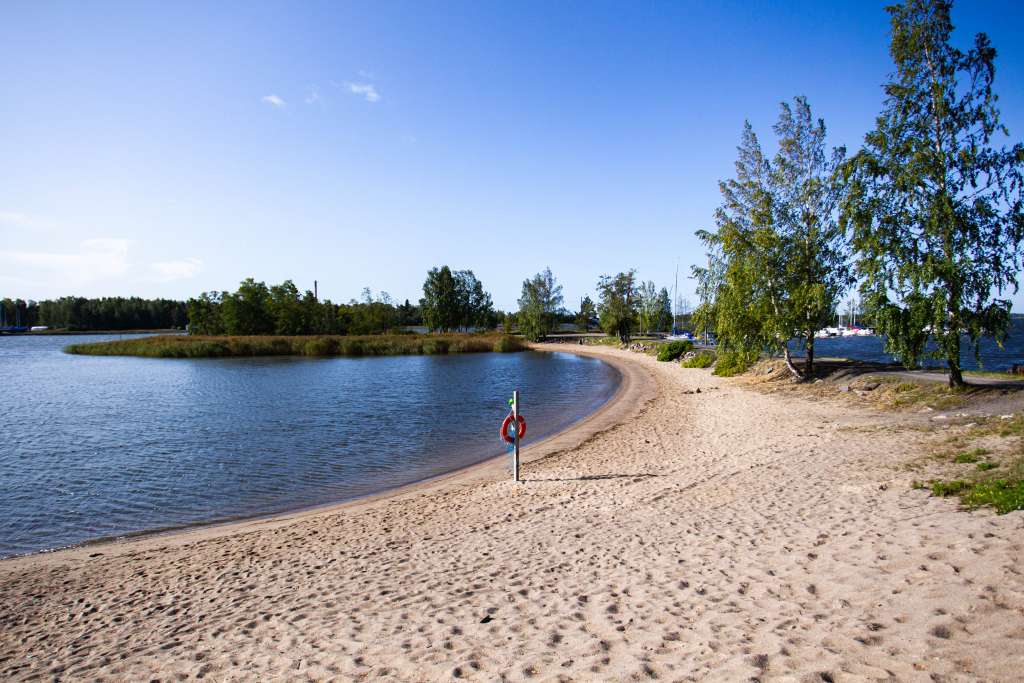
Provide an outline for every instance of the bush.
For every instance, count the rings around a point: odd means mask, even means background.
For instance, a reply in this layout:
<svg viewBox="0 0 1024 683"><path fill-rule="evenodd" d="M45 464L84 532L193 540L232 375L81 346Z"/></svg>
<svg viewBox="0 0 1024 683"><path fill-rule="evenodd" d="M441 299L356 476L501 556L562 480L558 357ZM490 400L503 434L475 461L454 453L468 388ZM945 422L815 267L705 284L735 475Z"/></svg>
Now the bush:
<svg viewBox="0 0 1024 683"><path fill-rule="evenodd" d="M657 353L657 360L664 362L674 361L684 354L692 349L692 343L685 340L673 341L660 346Z"/></svg>
<svg viewBox="0 0 1024 683"><path fill-rule="evenodd" d="M307 341L304 350L304 354L308 356L329 356L336 355L338 351L338 343L337 339L326 337L317 337Z"/></svg>
<svg viewBox="0 0 1024 683"><path fill-rule="evenodd" d="M435 338L424 340L422 348L424 354L432 355L445 354L449 353L450 342L446 339L439 339Z"/></svg>
<svg viewBox="0 0 1024 683"><path fill-rule="evenodd" d="M685 368L707 368L714 364L715 360L715 353L712 351L705 350L696 353L689 357L682 359L681 366Z"/></svg>
<svg viewBox="0 0 1024 683"><path fill-rule="evenodd" d="M522 343L515 337L505 335L498 338L493 345L493 351L501 353L520 351L523 347Z"/></svg>
<svg viewBox="0 0 1024 683"><path fill-rule="evenodd" d="M729 351L718 354L713 374L724 377L731 377L745 372L749 367L753 360L749 355L739 352Z"/></svg>

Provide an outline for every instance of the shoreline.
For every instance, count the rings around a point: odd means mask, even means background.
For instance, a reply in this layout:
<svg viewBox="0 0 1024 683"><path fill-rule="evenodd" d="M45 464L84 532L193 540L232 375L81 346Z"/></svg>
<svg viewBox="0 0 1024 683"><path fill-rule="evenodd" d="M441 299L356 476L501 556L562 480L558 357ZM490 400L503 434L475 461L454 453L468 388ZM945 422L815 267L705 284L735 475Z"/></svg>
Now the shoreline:
<svg viewBox="0 0 1024 683"><path fill-rule="evenodd" d="M486 458L479 462L398 486L346 500L297 507L282 511L192 524L143 530L118 536L99 537L71 545L0 558L0 569L11 563L21 562L29 563L40 558L54 558L58 562L64 554L79 555L121 549L131 550L132 545L160 540L169 543L178 543L208 538L215 538L244 532L250 528L260 528L319 515L328 515L394 498L416 495L449 485L455 485L492 477L497 479L508 466L508 453ZM635 366L616 358L607 357L599 352L589 352L586 346L564 348L559 344L529 344L526 350L545 352L565 352L600 358L618 373L619 379L615 392L595 411L574 422L567 427L521 449L521 464L525 466L578 444L628 418L616 406L623 401L651 400L641 394Z"/></svg>
<svg viewBox="0 0 1024 683"><path fill-rule="evenodd" d="M389 495L321 511L0 562L0 678L7 680L351 680L608 681L635 680L1016 680L1024 665L1023 513L963 512L954 501L913 489L913 464L943 435L917 429L928 418L882 413L844 401L762 393L743 383L616 349L548 346L543 350L587 352L631 366L632 387L585 427L561 433L527 458L518 485L491 463Z"/></svg>

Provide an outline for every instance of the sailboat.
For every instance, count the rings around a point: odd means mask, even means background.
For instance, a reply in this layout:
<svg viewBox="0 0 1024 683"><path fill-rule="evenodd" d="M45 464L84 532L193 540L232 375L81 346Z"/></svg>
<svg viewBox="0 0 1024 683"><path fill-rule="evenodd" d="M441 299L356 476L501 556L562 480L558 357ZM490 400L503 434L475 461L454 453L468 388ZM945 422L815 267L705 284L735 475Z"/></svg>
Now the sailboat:
<svg viewBox="0 0 1024 683"><path fill-rule="evenodd" d="M676 306L678 299L678 274L679 266L677 261L677 266L675 274L675 280L673 289L672 310L672 327L671 334L666 337L669 341L695 341L693 335L686 331L680 329L676 327L677 314Z"/></svg>

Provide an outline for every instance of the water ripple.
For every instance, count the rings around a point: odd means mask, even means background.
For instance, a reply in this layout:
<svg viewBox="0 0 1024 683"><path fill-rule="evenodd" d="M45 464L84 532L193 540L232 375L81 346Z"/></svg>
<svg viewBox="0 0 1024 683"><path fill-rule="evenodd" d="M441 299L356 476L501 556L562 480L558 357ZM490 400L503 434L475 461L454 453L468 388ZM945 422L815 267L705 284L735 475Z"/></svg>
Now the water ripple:
<svg viewBox="0 0 1024 683"><path fill-rule="evenodd" d="M70 356L60 352L68 337L0 337L0 364L14 389L0 395L0 477L6 494L0 498L0 556L64 546L95 538L274 512L354 498L456 469L504 452L496 436L511 388L521 388L532 440L557 431L597 408L613 393L619 377L612 368L596 360L565 354L532 353L350 359L255 358L251 359L167 360Z"/></svg>

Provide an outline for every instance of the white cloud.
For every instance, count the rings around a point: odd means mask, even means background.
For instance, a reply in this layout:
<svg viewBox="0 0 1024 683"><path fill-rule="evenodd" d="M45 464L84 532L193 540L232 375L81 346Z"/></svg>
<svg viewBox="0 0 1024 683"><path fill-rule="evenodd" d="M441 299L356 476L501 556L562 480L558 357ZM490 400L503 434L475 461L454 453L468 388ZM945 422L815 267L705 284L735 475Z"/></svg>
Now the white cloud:
<svg viewBox="0 0 1024 683"><path fill-rule="evenodd" d="M0 211L0 226L16 229L35 231L52 231L55 226L49 221L38 216L31 215L20 212L12 211Z"/></svg>
<svg viewBox="0 0 1024 683"><path fill-rule="evenodd" d="M342 85L348 89L350 93L364 97L367 102L376 103L382 98L373 84L365 83L346 82Z"/></svg>
<svg viewBox="0 0 1024 683"><path fill-rule="evenodd" d="M285 107L286 103L282 98L275 94L271 94L261 98L261 102L262 101L271 105L277 108Z"/></svg>
<svg viewBox="0 0 1024 683"><path fill-rule="evenodd" d="M149 265L160 282L167 282L175 280L186 279L194 277L202 269L202 261L193 257L171 261L161 262L156 262Z"/></svg>
<svg viewBox="0 0 1024 683"><path fill-rule="evenodd" d="M315 85L310 87L309 93L305 100L306 104L314 104L320 101L320 95L319 88Z"/></svg>
<svg viewBox="0 0 1024 683"><path fill-rule="evenodd" d="M77 251L59 252L0 250L0 272L24 282L52 284L58 282L66 286L79 286L124 275L129 269L128 254L130 241L122 239L98 238L83 241Z"/></svg>
<svg viewBox="0 0 1024 683"><path fill-rule="evenodd" d="M17 212L5 211L0 211L0 224L10 225L20 227L26 226L31 223L31 219L25 214Z"/></svg>

